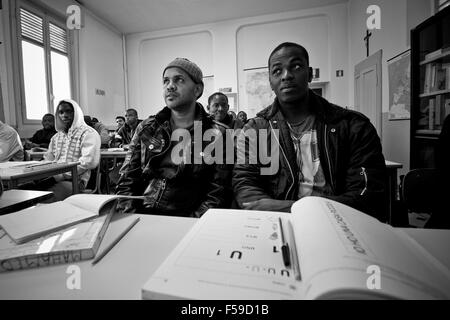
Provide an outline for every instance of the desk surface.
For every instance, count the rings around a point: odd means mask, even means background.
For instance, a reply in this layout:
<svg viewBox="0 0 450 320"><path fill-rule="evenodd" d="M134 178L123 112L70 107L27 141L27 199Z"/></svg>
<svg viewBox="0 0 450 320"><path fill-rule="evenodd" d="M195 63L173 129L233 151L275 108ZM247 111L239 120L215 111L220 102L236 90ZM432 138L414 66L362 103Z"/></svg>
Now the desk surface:
<svg viewBox="0 0 450 320"><path fill-rule="evenodd" d="M53 195L53 192L47 191L18 190L6 190L0 197L0 214L4 214L9 213L20 210L33 205L41 201L43 201L49 198Z"/></svg>
<svg viewBox="0 0 450 320"><path fill-rule="evenodd" d="M155 271L197 220L192 218L187 218L145 215L140 215L141 221L95 266L91 266L91 260L84 261L77 264L81 271L81 290L67 290L66 283L70 275L66 273L68 264L4 273L0 273L0 300L5 299L141 299L141 287ZM450 231L438 230L408 229L401 229L436 256L442 258L441 261L450 267L450 254L448 248L450 241ZM133 220L136 215L120 215L111 224L103 241L99 252L108 244Z"/></svg>
<svg viewBox="0 0 450 320"><path fill-rule="evenodd" d="M21 179L29 177L33 177L37 175L45 175L49 174L49 176L70 171L74 167L78 166L78 162L60 163L51 163L47 165L43 165L42 167L38 166L28 171L24 169L27 163L25 160L24 162L20 162L15 166L8 168L4 168L0 170L0 175L1 179L6 181L14 179Z"/></svg>

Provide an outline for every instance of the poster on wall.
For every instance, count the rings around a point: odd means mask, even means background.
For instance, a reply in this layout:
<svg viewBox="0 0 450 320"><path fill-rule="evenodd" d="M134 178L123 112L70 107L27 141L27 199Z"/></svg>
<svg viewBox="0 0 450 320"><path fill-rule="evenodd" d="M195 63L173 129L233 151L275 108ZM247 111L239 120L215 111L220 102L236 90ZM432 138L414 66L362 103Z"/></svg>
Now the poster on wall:
<svg viewBox="0 0 450 320"><path fill-rule="evenodd" d="M275 95L270 87L269 80L268 68L266 67L264 68L260 68L250 69L244 70L246 82L245 83L245 92L246 98L244 101L247 103L246 108L248 111L249 117L256 115L260 111L272 104L275 97Z"/></svg>
<svg viewBox="0 0 450 320"><path fill-rule="evenodd" d="M410 119L410 85L411 81L410 74L410 68L411 64L410 55L410 49L396 56L388 61L389 89L389 120L405 120Z"/></svg>

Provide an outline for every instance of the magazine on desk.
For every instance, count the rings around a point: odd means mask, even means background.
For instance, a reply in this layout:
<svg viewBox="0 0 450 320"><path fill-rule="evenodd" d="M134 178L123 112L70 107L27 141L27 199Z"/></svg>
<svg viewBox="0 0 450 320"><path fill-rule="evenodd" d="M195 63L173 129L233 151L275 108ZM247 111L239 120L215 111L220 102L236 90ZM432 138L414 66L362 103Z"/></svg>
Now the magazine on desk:
<svg viewBox="0 0 450 320"><path fill-rule="evenodd" d="M142 288L142 298L147 299L183 298L188 299L248 299L252 300L291 299L366 299L389 298L414 299L450 299L450 271L404 233L389 226L348 206L324 198L308 197L294 203L291 214L273 212L211 209L199 220ZM279 218L283 218L284 235L290 247L291 265L286 268L281 251L282 245Z"/></svg>

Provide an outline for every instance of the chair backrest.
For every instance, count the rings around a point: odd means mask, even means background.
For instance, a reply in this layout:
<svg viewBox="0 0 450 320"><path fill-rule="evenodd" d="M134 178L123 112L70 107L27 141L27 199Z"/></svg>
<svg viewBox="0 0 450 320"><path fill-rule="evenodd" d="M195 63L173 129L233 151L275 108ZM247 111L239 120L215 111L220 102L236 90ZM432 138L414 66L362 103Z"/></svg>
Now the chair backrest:
<svg viewBox="0 0 450 320"><path fill-rule="evenodd" d="M440 193L439 191L441 175L438 169L424 168L422 169L415 169L408 172L403 179L401 189L401 197L408 210L420 213L430 213L439 199Z"/></svg>

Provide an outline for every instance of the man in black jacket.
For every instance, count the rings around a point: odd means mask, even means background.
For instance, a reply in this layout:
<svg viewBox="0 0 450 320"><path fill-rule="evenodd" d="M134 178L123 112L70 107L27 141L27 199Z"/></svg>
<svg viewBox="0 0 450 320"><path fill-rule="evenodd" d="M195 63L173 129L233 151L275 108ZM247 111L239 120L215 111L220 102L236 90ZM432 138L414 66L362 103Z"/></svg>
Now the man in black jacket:
<svg viewBox="0 0 450 320"><path fill-rule="evenodd" d="M238 205L242 208L253 210L282 211L289 211L295 201L306 196L319 196L329 198L351 206L384 221L386 209L386 169L380 141L375 129L367 117L357 112L344 109L335 105L316 95L309 89L308 84L312 79L312 70L309 66L309 57L305 48L295 43L282 43L272 51L268 61L270 86L276 95L274 103L248 122L238 141L246 140L246 133L250 129L267 132L267 142L274 138L278 145L279 163L277 171L270 174L261 174L261 163L252 164L249 160L252 156L251 151L238 147L238 154L244 152L245 164L237 162L233 172L233 188ZM256 143L259 148L262 142L260 138Z"/></svg>
<svg viewBox="0 0 450 320"><path fill-rule="evenodd" d="M202 95L204 87L200 68L188 59L177 58L168 65L163 73L164 98L167 106L154 116L150 117L139 124L133 137L121 173L117 188L117 194L146 196L143 202L121 201L117 209L127 212L199 217L210 208L227 207L227 194L226 185L231 183L231 171L225 163L221 164L212 160L213 154L211 146L223 139L225 127L212 119L196 101ZM207 130L215 139L203 139Z"/></svg>

